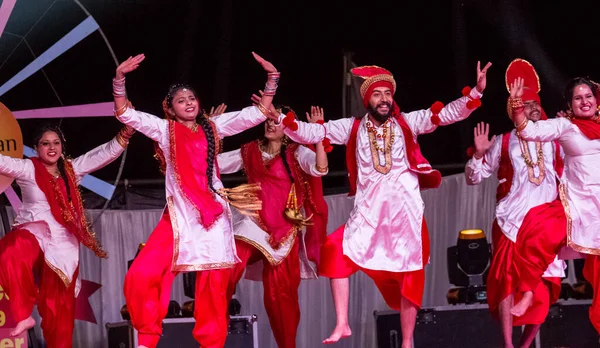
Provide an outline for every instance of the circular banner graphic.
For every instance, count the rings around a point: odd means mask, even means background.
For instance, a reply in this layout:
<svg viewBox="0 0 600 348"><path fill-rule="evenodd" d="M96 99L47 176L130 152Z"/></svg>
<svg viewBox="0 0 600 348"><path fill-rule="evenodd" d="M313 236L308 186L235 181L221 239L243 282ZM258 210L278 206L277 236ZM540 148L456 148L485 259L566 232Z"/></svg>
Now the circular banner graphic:
<svg viewBox="0 0 600 348"><path fill-rule="evenodd" d="M3 127L0 127L0 154L11 157L18 158L23 158L23 138L19 124L10 111L4 104L0 103L0 123ZM2 192L11 185L13 178L0 175L0 192Z"/></svg>

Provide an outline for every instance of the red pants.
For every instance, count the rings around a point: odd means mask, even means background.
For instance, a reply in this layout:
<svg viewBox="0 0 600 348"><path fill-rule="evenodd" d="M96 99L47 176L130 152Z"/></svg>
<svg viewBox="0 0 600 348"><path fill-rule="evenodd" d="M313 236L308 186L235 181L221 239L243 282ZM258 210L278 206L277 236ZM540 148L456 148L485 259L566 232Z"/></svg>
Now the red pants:
<svg viewBox="0 0 600 348"><path fill-rule="evenodd" d="M516 280L513 276L512 272L515 243L508 239L501 230L496 221L494 221L492 230L493 246L493 253L487 280L487 300L490 312L494 318L499 319L498 305L510 295L516 293ZM549 310L550 305L556 302L560 294L561 286L561 277L552 277L550 278L543 278L544 282L539 282L534 292L533 304L523 316L519 317L513 317L513 326L518 326L530 324L540 324L544 322ZM515 303L521 299L523 293L518 293L515 297ZM546 285L550 286L551 291L549 291Z"/></svg>
<svg viewBox="0 0 600 348"><path fill-rule="evenodd" d="M534 291L538 288L545 270L566 243L567 232L567 222L562 203L558 200L531 209L526 216L519 231L515 247L513 271L518 278L518 285L517 289L519 292ZM594 296L589 316L592 323L598 332L600 332L600 307L598 301L600 294L600 255L587 255L584 270L584 275L591 284L594 290Z"/></svg>
<svg viewBox="0 0 600 348"><path fill-rule="evenodd" d="M9 301L12 315L18 323L31 315L37 299L39 313L42 319L41 325L46 343L47 348L72 348L72 338L74 325L75 305L75 285L78 274L78 267L68 288L61 279L45 262L43 253L36 238L28 230L20 229L8 233L0 241L0 283L10 299ZM34 279L34 273L39 274L39 292Z"/></svg>
<svg viewBox="0 0 600 348"><path fill-rule="evenodd" d="M425 277L424 269L407 272L393 272L367 269L359 266L343 254L343 243L344 225L329 235L321 250L321 262L319 268L319 275L331 278L346 278L360 270L373 279L389 307L396 310L400 310L401 295L417 306L421 308ZM429 240L427 226L423 218L422 227L422 243L423 263L425 264L429 258Z"/></svg>
<svg viewBox="0 0 600 348"><path fill-rule="evenodd" d="M247 265L263 259L264 268L263 272L264 304L277 345L281 348L296 348L297 329L300 321L300 311L298 299L298 290L301 280L300 273L299 244L296 240L288 256L278 265L274 266L264 259L264 255L252 245L240 240L236 240L237 255L243 261L235 266L228 293L228 299L232 297L236 285L241 278Z"/></svg>
<svg viewBox="0 0 600 348"><path fill-rule="evenodd" d="M179 273L171 271L173 252L173 231L168 213L165 213L127 273L124 286L124 291L127 307L131 317L131 321L138 333L138 344L152 348L156 347L162 333L162 321L167 314L173 278ZM195 288L195 305L194 316L196 320L193 335L202 348L223 348L228 332L228 304L226 291L232 268L201 271L197 273Z"/></svg>

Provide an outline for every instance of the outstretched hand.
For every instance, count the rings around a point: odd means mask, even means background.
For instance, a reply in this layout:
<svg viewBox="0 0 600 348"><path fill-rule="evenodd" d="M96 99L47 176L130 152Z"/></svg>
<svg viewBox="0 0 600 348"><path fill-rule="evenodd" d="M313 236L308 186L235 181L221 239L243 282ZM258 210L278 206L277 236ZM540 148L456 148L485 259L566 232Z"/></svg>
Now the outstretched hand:
<svg viewBox="0 0 600 348"><path fill-rule="evenodd" d="M524 79L520 77L517 77L510 85L510 98L514 99L517 98L521 98L523 94L524 90Z"/></svg>
<svg viewBox="0 0 600 348"><path fill-rule="evenodd" d="M495 139L495 134L490 141L489 136L489 124L483 123L485 122L480 122L474 129L474 137L475 153L475 157L480 158L487 152L493 143Z"/></svg>
<svg viewBox="0 0 600 348"><path fill-rule="evenodd" d="M126 74L138 68L140 63L145 59L145 55L143 54L139 54L134 57L130 57L119 65L116 70L116 78L119 79L123 78L125 74Z"/></svg>
<svg viewBox="0 0 600 348"><path fill-rule="evenodd" d="M208 116L211 117L217 116L223 114L225 111L227 107L227 105L223 103L222 103L216 107L212 106L209 112Z"/></svg>
<svg viewBox="0 0 600 348"><path fill-rule="evenodd" d="M260 56L254 52L252 52L252 54L256 60L263 68L267 73L277 72L277 70L272 63L271 63Z"/></svg>
<svg viewBox="0 0 600 348"><path fill-rule="evenodd" d="M279 114L273 104L271 104L268 111L269 111L269 115L265 115L269 118L277 122L279 121ZM259 92L260 96L256 94L252 94L251 99L251 100L256 107L261 101L261 99L264 94L263 90L259 90Z"/></svg>
<svg viewBox="0 0 600 348"><path fill-rule="evenodd" d="M480 67L480 61L478 61L477 64L477 82L476 89L481 93L485 90L487 81L486 77L487 71L491 66L493 64L489 61L482 70Z"/></svg>
<svg viewBox="0 0 600 348"><path fill-rule="evenodd" d="M307 111L306 116L309 123L316 123L319 121L324 121L324 113L323 109L318 106L311 106L311 110L310 115Z"/></svg>

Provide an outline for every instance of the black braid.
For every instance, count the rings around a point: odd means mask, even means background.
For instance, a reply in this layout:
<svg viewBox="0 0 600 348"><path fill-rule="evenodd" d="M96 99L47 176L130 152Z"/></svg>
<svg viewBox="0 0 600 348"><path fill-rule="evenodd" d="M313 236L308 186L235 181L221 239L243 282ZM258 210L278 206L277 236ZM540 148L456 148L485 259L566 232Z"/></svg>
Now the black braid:
<svg viewBox="0 0 600 348"><path fill-rule="evenodd" d="M281 158L284 166L287 172L292 183L293 184L294 183L294 179L292 175L291 169L290 169L288 161L287 162L286 145L284 144L281 145L280 154Z"/></svg>
<svg viewBox="0 0 600 348"><path fill-rule="evenodd" d="M58 161L57 164L58 169L61 176L64 181L67 193L68 201L71 202L71 196L70 187L65 168L65 159L61 157Z"/></svg>
<svg viewBox="0 0 600 348"><path fill-rule="evenodd" d="M215 156L216 149L215 138L212 126L208 118L201 115L199 118L201 126L205 134L206 139L208 144L207 157L207 168L206 173L208 181L208 185L210 189L216 192L213 186L213 176Z"/></svg>
<svg viewBox="0 0 600 348"><path fill-rule="evenodd" d="M67 193L68 199L71 202L71 195L69 183L65 168L65 161L64 156L66 149L66 141L63 133L59 126L51 124L46 123L39 126L34 134L33 143L35 148L37 148L41 139L46 132L53 132L57 134L61 142L62 148L62 152L63 156L59 159L57 163L57 167L61 176L64 181Z"/></svg>

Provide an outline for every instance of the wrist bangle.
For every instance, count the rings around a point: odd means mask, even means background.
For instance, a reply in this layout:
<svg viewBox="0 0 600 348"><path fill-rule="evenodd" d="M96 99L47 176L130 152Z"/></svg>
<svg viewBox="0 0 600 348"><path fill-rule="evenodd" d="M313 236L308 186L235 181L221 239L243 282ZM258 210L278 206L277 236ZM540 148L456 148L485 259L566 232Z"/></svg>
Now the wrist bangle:
<svg viewBox="0 0 600 348"><path fill-rule="evenodd" d="M318 172L322 173L326 173L328 170L328 166L322 167L321 167L317 164L315 164L315 167Z"/></svg>
<svg viewBox="0 0 600 348"><path fill-rule="evenodd" d="M123 138L119 133L116 137L117 142L124 148L126 148L127 147L129 142L123 139Z"/></svg>
<svg viewBox="0 0 600 348"><path fill-rule="evenodd" d="M529 120L526 117L521 124L517 125L515 125L516 127L517 132L519 132L523 130L527 125Z"/></svg>

